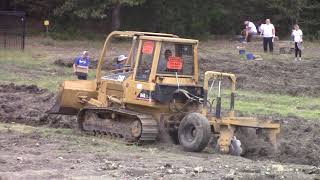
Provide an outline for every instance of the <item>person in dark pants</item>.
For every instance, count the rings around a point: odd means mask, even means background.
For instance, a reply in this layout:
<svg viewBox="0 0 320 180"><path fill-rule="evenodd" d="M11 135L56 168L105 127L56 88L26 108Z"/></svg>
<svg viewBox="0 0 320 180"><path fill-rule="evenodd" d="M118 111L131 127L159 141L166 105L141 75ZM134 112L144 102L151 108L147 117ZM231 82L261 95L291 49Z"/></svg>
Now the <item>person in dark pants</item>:
<svg viewBox="0 0 320 180"><path fill-rule="evenodd" d="M300 30L299 25L295 24L294 27L294 29L292 31L292 36L295 43L295 61L299 60L298 59L298 55L299 55L299 59L301 62L302 58L301 60L302 49L302 45L303 39L302 40L303 33L301 29Z"/></svg>
<svg viewBox="0 0 320 180"><path fill-rule="evenodd" d="M264 37L263 40L263 44L264 52L267 52L268 51L268 47L269 47L269 51L272 52L273 52L273 37Z"/></svg>
<svg viewBox="0 0 320 180"><path fill-rule="evenodd" d="M268 51L268 47L269 47L269 51L272 52L273 52L273 43L275 35L275 29L273 24L271 24L270 19L266 19L266 24L261 25L261 34L263 37L263 44L264 52L266 52Z"/></svg>
<svg viewBox="0 0 320 180"><path fill-rule="evenodd" d="M73 69L74 73L80 81L81 80L87 80L90 63L90 60L88 51L83 51L82 55L81 55L74 60Z"/></svg>

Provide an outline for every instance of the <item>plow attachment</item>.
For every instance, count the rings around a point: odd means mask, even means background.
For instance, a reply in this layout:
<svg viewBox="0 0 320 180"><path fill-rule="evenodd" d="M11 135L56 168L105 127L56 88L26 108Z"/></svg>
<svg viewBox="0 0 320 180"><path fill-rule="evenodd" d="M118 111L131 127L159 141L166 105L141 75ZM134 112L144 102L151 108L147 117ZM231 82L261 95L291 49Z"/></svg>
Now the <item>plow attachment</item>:
<svg viewBox="0 0 320 180"><path fill-rule="evenodd" d="M278 135L280 132L280 124L278 123L272 122L268 120L259 120L254 118L246 117L232 117L234 118L213 119L212 118L213 123L215 123L219 124L219 127L215 130L219 132L218 146L221 153L229 153L232 146L233 139L235 138L235 132L240 128L249 128L254 129L259 138L264 138L265 142L271 144L274 150L278 149L277 148L277 139ZM246 137L249 138L251 137Z"/></svg>
<svg viewBox="0 0 320 180"><path fill-rule="evenodd" d="M209 121L218 137L218 141L217 144L221 153L230 153L234 145L239 149L241 145L240 141L236 139L235 134L236 131L241 128L249 128L254 129L259 137L263 137L264 135L266 141L270 143L276 150L277 140L277 136L280 132L280 124L269 120L259 120L255 118L245 117L235 117L234 107L235 105L235 97L236 79L235 75L227 73L223 73L211 71L207 71L205 74L204 85L204 93L205 91L204 100L204 106L202 114L206 115ZM231 82L231 94L230 107L227 117L221 117L221 82L223 78L228 78ZM209 81L215 81L215 80L219 81L218 84L218 90L217 103L215 108L215 112L212 112L212 104L208 106L209 101L208 98L209 92L212 90L213 82L209 90ZM238 150L237 155L240 155L239 152ZM233 143L236 141L237 143Z"/></svg>
<svg viewBox="0 0 320 180"><path fill-rule="evenodd" d="M85 106L87 101L91 98L97 98L96 83L95 81L88 81L76 80L74 81L64 81L64 83L60 86L56 101L54 105L47 113L52 114L74 115L76 115L80 109L84 107Z"/></svg>

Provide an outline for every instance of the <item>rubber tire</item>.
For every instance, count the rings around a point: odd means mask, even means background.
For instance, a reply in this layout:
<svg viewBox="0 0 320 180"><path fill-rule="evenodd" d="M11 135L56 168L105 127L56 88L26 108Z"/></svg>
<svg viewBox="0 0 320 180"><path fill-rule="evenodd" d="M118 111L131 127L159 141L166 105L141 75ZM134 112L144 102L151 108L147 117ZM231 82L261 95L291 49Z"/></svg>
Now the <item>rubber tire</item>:
<svg viewBox="0 0 320 180"><path fill-rule="evenodd" d="M178 133L178 138L180 143L183 147L185 151L194 152L199 152L203 150L207 146L210 139L211 133L211 128L209 122L206 117L199 113L190 113L183 118L179 126ZM195 136L190 139L190 134L192 134L192 128L196 130ZM188 135L189 133L189 138L187 137Z"/></svg>

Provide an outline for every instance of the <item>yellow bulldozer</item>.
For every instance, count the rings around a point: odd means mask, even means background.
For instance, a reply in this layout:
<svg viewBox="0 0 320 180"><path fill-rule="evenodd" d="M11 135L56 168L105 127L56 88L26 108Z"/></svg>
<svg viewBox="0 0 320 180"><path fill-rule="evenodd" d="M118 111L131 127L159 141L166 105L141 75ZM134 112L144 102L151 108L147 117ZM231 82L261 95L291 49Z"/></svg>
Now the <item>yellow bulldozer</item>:
<svg viewBox="0 0 320 180"><path fill-rule="evenodd" d="M280 124L269 121L246 117L236 117L234 112L235 100L236 78L233 74L210 71L205 72L203 80L199 80L198 40L180 38L176 35L171 34L129 31L114 31L108 35L97 65L95 80L65 80L60 87L58 98L56 103L49 112L55 114L76 115L79 128L84 131L115 136L128 142L137 143L144 143L158 141L160 133L167 132L187 151L199 152L206 148L211 138L217 138L216 146L220 152L241 155L241 142L235 138L235 132L240 128L253 128L258 133L264 132L265 137L271 144L276 145L276 140L280 130ZM107 74L103 74L102 66L105 62L107 50L110 46L111 41L120 38L130 38L131 48L124 68L112 70ZM221 82L226 79L230 82L231 88L230 109L222 117L221 101ZM214 82L218 82L218 94L213 101L209 100Z"/></svg>

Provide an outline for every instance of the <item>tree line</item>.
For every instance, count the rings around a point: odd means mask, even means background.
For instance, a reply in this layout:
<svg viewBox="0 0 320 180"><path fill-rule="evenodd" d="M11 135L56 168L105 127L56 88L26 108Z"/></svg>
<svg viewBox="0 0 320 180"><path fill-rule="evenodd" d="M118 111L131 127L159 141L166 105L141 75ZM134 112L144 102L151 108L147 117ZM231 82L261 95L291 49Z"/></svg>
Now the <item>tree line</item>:
<svg viewBox="0 0 320 180"><path fill-rule="evenodd" d="M172 33L189 37L206 36L211 34L220 35L234 35L239 33L243 27L243 21L248 20L254 22L257 26L262 23L266 18L270 18L276 29L278 36L285 37L289 36L293 25L298 23L309 38L320 39L320 0L245 0L243 1L233 0L149 0L3 0L0 6L0 10L21 10L26 11L28 17L39 19L48 18L55 21L53 30L57 31L68 28L81 29L86 23L82 22L91 22L89 28L102 27L104 31L119 30L136 30Z"/></svg>

